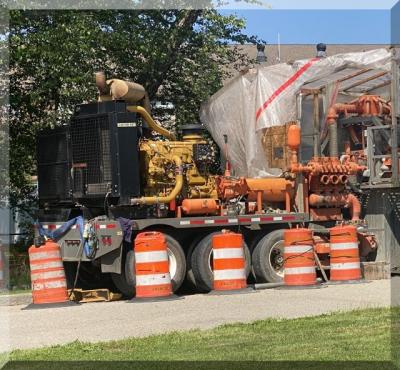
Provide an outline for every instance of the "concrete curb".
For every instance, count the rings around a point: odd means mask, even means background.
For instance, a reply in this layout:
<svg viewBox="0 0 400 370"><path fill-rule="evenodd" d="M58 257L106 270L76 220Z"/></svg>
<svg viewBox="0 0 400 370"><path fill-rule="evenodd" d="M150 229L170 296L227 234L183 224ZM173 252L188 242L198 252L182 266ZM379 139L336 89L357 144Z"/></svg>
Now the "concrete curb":
<svg viewBox="0 0 400 370"><path fill-rule="evenodd" d="M23 305L32 303L32 297L31 293L24 293L20 294L0 295L0 306L8 306Z"/></svg>

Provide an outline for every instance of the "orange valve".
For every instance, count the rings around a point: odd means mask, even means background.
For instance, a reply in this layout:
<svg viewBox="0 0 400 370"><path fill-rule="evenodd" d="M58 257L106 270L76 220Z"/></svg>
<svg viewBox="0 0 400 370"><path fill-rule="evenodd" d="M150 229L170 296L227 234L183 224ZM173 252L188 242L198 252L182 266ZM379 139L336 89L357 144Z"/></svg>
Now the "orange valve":
<svg viewBox="0 0 400 370"><path fill-rule="evenodd" d="M303 286L316 285L316 276L315 261L313 245L312 231L308 229L301 228L297 229L289 229L284 231L284 283L288 286Z"/></svg>
<svg viewBox="0 0 400 370"><path fill-rule="evenodd" d="M172 296L172 286L169 268L169 262L167 250L167 244L164 235L158 232L144 232L137 235L135 239L135 248L134 246L135 258L136 286L136 298L152 298Z"/></svg>
<svg viewBox="0 0 400 370"><path fill-rule="evenodd" d="M29 257L31 274L32 294L33 304L59 303L68 301L68 296L66 279L61 254L60 246L52 240L47 240L44 245L39 247L31 246L28 251Z"/></svg>
<svg viewBox="0 0 400 370"><path fill-rule="evenodd" d="M358 243L357 228L352 225L345 225L343 226L337 226L330 229L330 263L331 267L330 272L330 281L338 281L361 280L361 275Z"/></svg>
<svg viewBox="0 0 400 370"><path fill-rule="evenodd" d="M290 149L293 150L297 151L301 143L301 136L300 127L297 125L290 125L288 129L287 136L287 144Z"/></svg>
<svg viewBox="0 0 400 370"><path fill-rule="evenodd" d="M213 287L215 291L237 290L247 288L243 239L241 234L231 232L227 230L223 230L221 234L214 235L212 239L213 261L213 268L214 280Z"/></svg>

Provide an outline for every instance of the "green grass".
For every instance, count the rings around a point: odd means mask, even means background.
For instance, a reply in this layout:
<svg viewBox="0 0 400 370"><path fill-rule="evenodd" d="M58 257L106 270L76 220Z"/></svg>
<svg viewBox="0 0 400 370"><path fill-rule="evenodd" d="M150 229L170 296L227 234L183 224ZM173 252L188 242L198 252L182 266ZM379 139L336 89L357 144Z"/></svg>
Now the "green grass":
<svg viewBox="0 0 400 370"><path fill-rule="evenodd" d="M29 289L18 289L14 290L8 290L0 291L0 296L3 295L8 295L25 294L29 293L32 291Z"/></svg>
<svg viewBox="0 0 400 370"><path fill-rule="evenodd" d="M316 317L293 319L273 319L258 321L248 324L239 324L225 325L209 330L196 330L159 335L142 338L136 338L92 344L77 341L66 345L59 345L41 349L12 351L9 356L12 361L40 360L75 361L85 360L108 361L112 360L175 361L208 361L212 360L225 361L377 361L391 361L391 328L394 315L400 317L400 308L395 309L371 309L325 315ZM83 331L91 328L82 328Z"/></svg>

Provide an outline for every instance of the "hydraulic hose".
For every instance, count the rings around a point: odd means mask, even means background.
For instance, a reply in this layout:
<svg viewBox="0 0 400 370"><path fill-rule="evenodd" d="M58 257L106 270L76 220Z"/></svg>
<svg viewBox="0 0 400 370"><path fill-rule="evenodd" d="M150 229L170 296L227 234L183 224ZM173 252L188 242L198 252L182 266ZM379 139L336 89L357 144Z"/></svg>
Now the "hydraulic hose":
<svg viewBox="0 0 400 370"><path fill-rule="evenodd" d="M178 196L181 191L183 186L183 175L182 162L179 156L173 156L172 159L176 166L176 181L175 186L173 189L168 195L160 197L155 196L147 197L135 198L131 199L131 204L134 205L140 204L144 205L144 204L148 205L162 203L168 203L176 198L177 194Z"/></svg>
<svg viewBox="0 0 400 370"><path fill-rule="evenodd" d="M359 219L361 212L361 204L357 197L353 194L348 194L347 197L347 203L349 206L351 212L352 220L359 220Z"/></svg>
<svg viewBox="0 0 400 370"><path fill-rule="evenodd" d="M176 140L176 137L170 132L157 124L153 119L146 109L140 106L129 106L128 105L127 110L131 112L139 113L149 126L152 130L156 132L170 140Z"/></svg>
<svg viewBox="0 0 400 370"><path fill-rule="evenodd" d="M361 205L357 197L353 194L343 194L327 195L311 194L309 197L309 203L311 207L330 206L336 207L347 206L349 207L352 218L353 221L358 220L360 216L361 210Z"/></svg>

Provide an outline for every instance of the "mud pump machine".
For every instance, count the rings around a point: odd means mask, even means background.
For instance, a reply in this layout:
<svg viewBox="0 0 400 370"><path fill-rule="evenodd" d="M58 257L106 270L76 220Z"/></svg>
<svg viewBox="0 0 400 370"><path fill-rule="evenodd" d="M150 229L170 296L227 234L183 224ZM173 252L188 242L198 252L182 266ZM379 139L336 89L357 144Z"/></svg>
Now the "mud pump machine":
<svg viewBox="0 0 400 370"><path fill-rule="evenodd" d="M223 174L214 174L212 168L217 158L201 125L183 125L179 139L152 118L149 99L143 85L116 79L106 80L104 74L98 72L96 79L99 95L97 102L77 105L69 123L40 133L38 140L39 220L44 231L55 232L68 222L70 227L58 236L69 286L73 283L78 263L80 267L78 283L80 288L115 287L126 296L132 296L135 284L133 242L135 235L144 230L158 230L166 235L172 282L175 292L185 281L203 293L212 288L211 237L221 229L240 230L246 242L245 248L247 273L253 270L256 282L280 282L283 275L283 229L313 222L321 226L321 232L315 235L316 251L321 254L321 262L328 253L325 227L333 226L338 221L347 221L358 225L361 257L367 260L376 247L376 242L360 219L360 203L348 184L366 170L365 160L348 151L341 159L333 148L330 156L313 158L304 164L298 161L300 143L300 126L295 122L287 128L287 147L291 154L290 164L281 178L248 178L231 176L229 162ZM376 107L360 99L349 108L340 106L330 115L333 127L341 110L362 114L365 107ZM85 248L75 219L84 219L90 243ZM375 114L388 115L391 106L381 102ZM334 139L336 132L334 128L330 133Z"/></svg>

